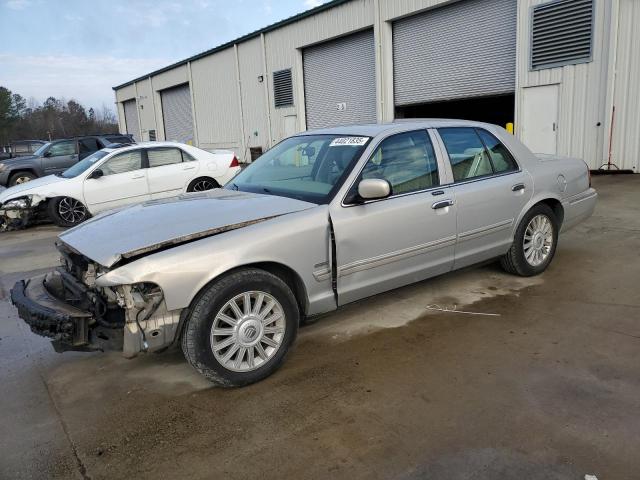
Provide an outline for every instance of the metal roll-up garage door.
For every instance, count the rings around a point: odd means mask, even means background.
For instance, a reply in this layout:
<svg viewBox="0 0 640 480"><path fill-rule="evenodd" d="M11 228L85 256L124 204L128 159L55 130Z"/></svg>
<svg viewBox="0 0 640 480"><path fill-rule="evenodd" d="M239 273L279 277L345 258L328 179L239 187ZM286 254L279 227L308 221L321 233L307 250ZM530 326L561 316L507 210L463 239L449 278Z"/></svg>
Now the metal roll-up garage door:
<svg viewBox="0 0 640 480"><path fill-rule="evenodd" d="M376 122L375 52L374 35L372 30L368 30L303 49L303 58L307 129L318 128L341 125Z"/></svg>
<svg viewBox="0 0 640 480"><path fill-rule="evenodd" d="M512 93L515 89L516 39L517 4L516 0L462 0L455 3L393 22L394 85L395 105L400 106L471 97L489 96Z"/></svg>
<svg viewBox="0 0 640 480"><path fill-rule="evenodd" d="M188 83L180 86L161 91L161 99L164 125L165 137L166 141L175 141L183 143L193 144L194 134L190 92Z"/></svg>
<svg viewBox="0 0 640 480"><path fill-rule="evenodd" d="M126 133L133 135L135 141L141 141L136 100L134 99L123 102L124 113L125 117L126 129Z"/></svg>

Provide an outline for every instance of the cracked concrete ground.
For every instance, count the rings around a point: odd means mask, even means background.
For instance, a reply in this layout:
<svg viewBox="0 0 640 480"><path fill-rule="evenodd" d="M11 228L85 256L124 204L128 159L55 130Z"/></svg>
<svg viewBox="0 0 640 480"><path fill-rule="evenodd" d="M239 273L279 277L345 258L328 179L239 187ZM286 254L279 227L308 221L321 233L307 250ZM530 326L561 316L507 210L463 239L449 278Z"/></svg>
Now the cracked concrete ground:
<svg viewBox="0 0 640 480"><path fill-rule="evenodd" d="M58 263L52 240L59 230L48 226L0 235L0 478L273 478L583 479L586 473L602 479L635 479L640 471L640 292L640 176L594 177L600 200L594 218L562 236L556 258L544 276L520 280L504 274L494 265L465 270L388 293L347 307L303 329L284 367L267 381L239 390L214 389L189 368L179 353L146 356L128 361L116 354L54 354L47 341L31 334L7 301L7 292L15 280L38 273ZM444 312L436 308L488 314Z"/></svg>

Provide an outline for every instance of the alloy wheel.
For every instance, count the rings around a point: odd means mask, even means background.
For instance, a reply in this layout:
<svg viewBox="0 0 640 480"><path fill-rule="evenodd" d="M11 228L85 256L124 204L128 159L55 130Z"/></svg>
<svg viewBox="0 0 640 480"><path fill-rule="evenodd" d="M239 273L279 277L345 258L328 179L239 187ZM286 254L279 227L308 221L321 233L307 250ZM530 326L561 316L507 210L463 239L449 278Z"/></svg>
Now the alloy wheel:
<svg viewBox="0 0 640 480"><path fill-rule="evenodd" d="M203 191L210 190L215 188L215 184L210 180L206 179L202 179L195 183L193 187L193 191Z"/></svg>
<svg viewBox="0 0 640 480"><path fill-rule="evenodd" d="M70 224L80 223L86 216L86 208L80 201L65 196L58 204L58 214L64 221Z"/></svg>
<svg viewBox="0 0 640 480"><path fill-rule="evenodd" d="M553 226L549 218L546 215L540 214L532 218L528 224L525 230L523 242L524 255L526 260L531 266L536 267L544 263L549 256L553 245Z"/></svg>
<svg viewBox="0 0 640 480"><path fill-rule="evenodd" d="M286 325L284 310L279 302L268 293L259 291L248 291L235 296L222 307L214 319L211 329L211 349L217 361L228 370L239 372L248 372L261 367L275 355L284 340Z"/></svg>

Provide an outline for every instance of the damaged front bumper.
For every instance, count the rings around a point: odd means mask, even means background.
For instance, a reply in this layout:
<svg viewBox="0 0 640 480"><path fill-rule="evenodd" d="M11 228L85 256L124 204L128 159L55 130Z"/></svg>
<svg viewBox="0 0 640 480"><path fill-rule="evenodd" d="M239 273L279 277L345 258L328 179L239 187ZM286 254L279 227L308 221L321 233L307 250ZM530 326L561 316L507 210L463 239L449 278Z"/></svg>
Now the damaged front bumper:
<svg viewBox="0 0 640 480"><path fill-rule="evenodd" d="M11 301L18 311L19 315L29 326L33 332L41 336L50 338L56 351L60 352L69 350L84 351L121 349L123 344L122 331L117 329L107 329L97 324L93 313L69 304L54 295L51 290L58 289L63 280L61 272L55 271L44 275L17 282L11 290ZM83 291L82 285L76 284L72 288L77 291ZM67 289L70 282L67 278Z"/></svg>
<svg viewBox="0 0 640 480"><path fill-rule="evenodd" d="M51 339L55 351L100 351L115 350L122 351L125 357L131 358L142 352L159 351L173 344L177 337L182 311L167 312L162 294L155 289L150 295L133 286L123 286L111 291L109 297L83 283L62 268L47 274L17 282L11 291L11 300L18 310L19 315L30 327L34 333Z"/></svg>
<svg viewBox="0 0 640 480"><path fill-rule="evenodd" d="M0 231L6 231L24 228L38 220L42 220L44 216L44 212L45 198L38 195L30 195L30 196L9 200L0 206Z"/></svg>

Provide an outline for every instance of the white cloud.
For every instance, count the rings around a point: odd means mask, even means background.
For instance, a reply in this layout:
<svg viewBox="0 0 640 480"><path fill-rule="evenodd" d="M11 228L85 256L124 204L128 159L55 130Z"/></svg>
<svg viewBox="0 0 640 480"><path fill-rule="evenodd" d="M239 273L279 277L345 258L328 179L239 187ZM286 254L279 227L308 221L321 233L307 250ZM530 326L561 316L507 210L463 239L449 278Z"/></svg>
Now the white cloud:
<svg viewBox="0 0 640 480"><path fill-rule="evenodd" d="M325 2L322 0L305 0L304 4L305 6L306 7L310 9L321 5L321 4Z"/></svg>
<svg viewBox="0 0 640 480"><path fill-rule="evenodd" d="M5 4L9 9L17 10L21 10L26 8L26 7L30 6L31 2L30 0L7 0Z"/></svg>
<svg viewBox="0 0 640 480"><path fill-rule="evenodd" d="M63 97L68 100L74 98L86 106L100 107L104 104L111 106L115 100L112 87L125 82L171 63L171 59L164 58L158 59L124 58L109 56L38 55L26 56L0 54L0 62L3 66L2 85L26 98L34 97L40 101L45 100L48 96Z"/></svg>

